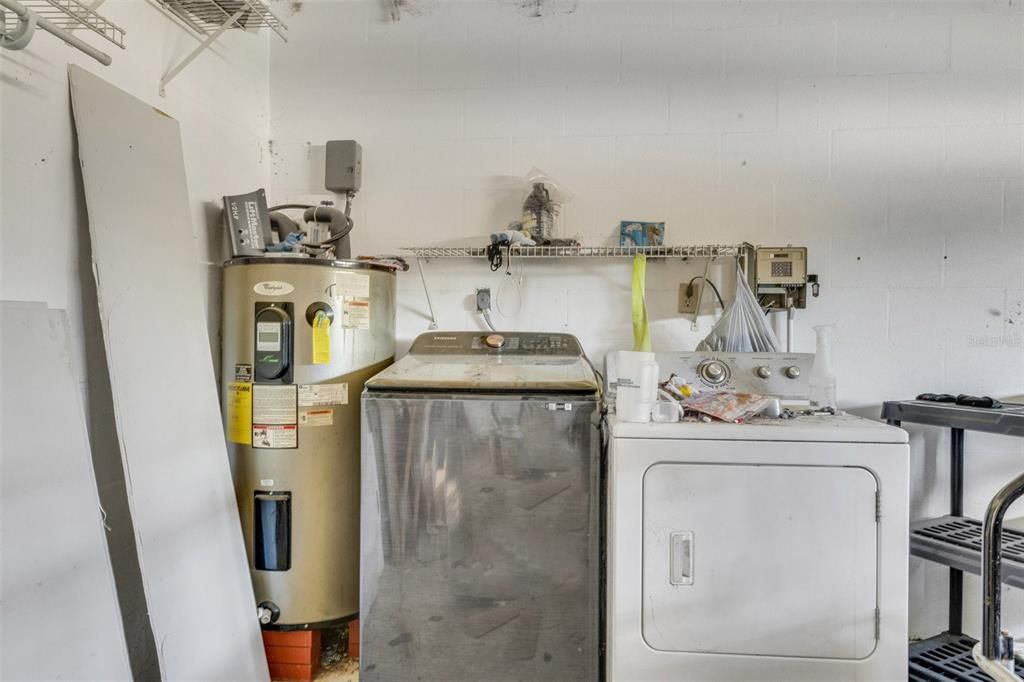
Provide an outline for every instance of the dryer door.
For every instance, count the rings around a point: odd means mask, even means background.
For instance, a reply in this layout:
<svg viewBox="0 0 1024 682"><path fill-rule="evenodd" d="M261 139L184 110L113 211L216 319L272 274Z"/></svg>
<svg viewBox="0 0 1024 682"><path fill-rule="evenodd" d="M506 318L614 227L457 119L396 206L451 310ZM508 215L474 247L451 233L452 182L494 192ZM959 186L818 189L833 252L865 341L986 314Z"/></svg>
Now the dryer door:
<svg viewBox="0 0 1024 682"><path fill-rule="evenodd" d="M700 463L700 457L687 454L699 463L658 463L645 472L643 501L643 637L650 647L663 651L853 659L870 656L876 645L877 565L876 479L868 470L856 467ZM821 445L793 443L782 447L822 449Z"/></svg>

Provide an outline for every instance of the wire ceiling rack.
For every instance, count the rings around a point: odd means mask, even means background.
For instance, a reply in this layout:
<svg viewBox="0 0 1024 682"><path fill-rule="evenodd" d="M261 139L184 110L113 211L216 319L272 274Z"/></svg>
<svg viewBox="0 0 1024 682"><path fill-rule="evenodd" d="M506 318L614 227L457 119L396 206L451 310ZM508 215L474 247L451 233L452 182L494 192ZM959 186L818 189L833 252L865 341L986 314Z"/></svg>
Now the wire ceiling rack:
<svg viewBox="0 0 1024 682"><path fill-rule="evenodd" d="M521 246L502 247L515 258L623 258L641 255L653 258L704 258L735 257L743 255L747 249L752 247L748 244L731 245L659 246ZM487 258L487 247L403 247L402 250L411 253L414 257L423 259L442 258Z"/></svg>

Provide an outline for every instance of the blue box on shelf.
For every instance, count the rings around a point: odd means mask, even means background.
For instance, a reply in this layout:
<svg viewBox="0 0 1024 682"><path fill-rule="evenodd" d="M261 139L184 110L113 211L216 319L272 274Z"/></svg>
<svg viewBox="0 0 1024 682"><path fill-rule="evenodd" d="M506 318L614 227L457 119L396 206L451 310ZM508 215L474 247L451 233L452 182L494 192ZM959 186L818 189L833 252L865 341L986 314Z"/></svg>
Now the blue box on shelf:
<svg viewBox="0 0 1024 682"><path fill-rule="evenodd" d="M660 222L621 221L619 229L619 245L624 247L639 246L661 246L664 242L665 222Z"/></svg>

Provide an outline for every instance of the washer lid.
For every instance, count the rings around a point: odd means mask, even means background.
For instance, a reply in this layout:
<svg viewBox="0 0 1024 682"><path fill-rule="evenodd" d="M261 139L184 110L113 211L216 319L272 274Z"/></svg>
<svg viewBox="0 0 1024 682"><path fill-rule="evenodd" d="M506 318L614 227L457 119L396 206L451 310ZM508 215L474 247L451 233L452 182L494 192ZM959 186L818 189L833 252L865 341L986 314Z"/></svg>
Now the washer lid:
<svg viewBox="0 0 1024 682"><path fill-rule="evenodd" d="M367 381L365 385L368 391L389 391L450 392L454 391L499 392L583 393L594 394L598 392L599 382L587 362L581 358L535 357L513 356L499 358L475 355L457 355L435 356L407 355L389 368Z"/></svg>
<svg viewBox="0 0 1024 682"><path fill-rule="evenodd" d="M584 355L578 341L571 335L554 333L484 332L433 332L418 337L409 354L390 367L366 382L367 391L470 392L564 393L596 394L601 386L596 374Z"/></svg>

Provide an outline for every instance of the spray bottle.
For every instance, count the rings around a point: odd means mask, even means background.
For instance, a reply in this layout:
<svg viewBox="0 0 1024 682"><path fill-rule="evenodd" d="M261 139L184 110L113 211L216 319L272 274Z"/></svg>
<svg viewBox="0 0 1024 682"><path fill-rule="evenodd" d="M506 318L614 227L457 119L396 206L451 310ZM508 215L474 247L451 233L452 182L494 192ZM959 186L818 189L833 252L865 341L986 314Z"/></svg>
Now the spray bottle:
<svg viewBox="0 0 1024 682"><path fill-rule="evenodd" d="M836 388L836 378L832 368L831 345L836 339L834 324L813 326L816 334L816 354L809 380L809 396L811 404L819 408L829 407L837 409Z"/></svg>

